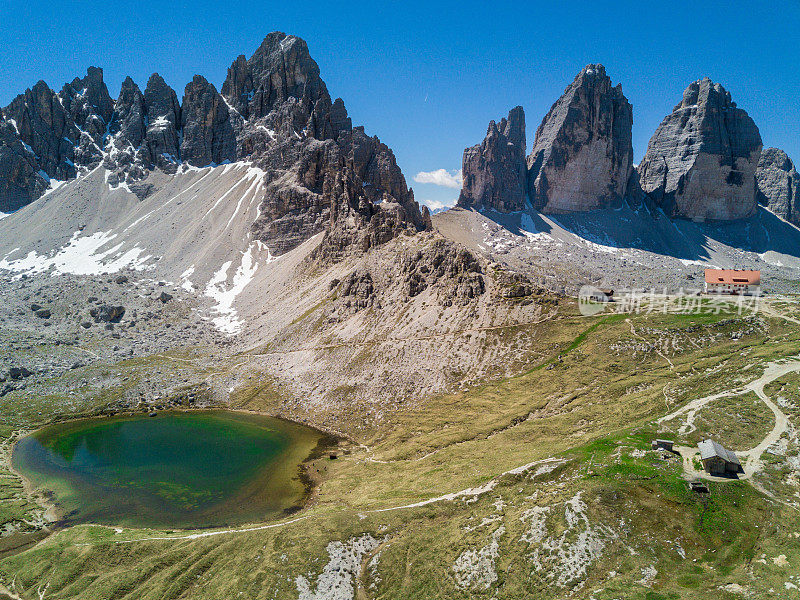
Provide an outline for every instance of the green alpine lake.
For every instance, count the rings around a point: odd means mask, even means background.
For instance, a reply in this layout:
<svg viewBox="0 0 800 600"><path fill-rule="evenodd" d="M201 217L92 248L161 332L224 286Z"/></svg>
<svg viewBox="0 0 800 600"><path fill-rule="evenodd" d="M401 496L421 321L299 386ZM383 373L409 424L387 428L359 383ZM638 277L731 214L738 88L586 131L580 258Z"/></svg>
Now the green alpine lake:
<svg viewBox="0 0 800 600"><path fill-rule="evenodd" d="M208 411L160 413L155 416L130 416L74 420L51 425L19 440L12 451L12 466L37 488L51 495L62 523L66 525L85 523L166 528L198 528L258 522L298 509L305 495L306 485L301 475L303 462L321 445L330 442L323 433L298 424L257 415L215 410Z"/></svg>

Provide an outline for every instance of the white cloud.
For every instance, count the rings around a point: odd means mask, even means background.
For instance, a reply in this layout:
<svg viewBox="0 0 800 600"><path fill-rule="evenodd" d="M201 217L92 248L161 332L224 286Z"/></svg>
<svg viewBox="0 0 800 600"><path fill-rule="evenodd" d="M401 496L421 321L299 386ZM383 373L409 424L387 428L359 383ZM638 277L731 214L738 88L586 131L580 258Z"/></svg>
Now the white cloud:
<svg viewBox="0 0 800 600"><path fill-rule="evenodd" d="M453 207L456 203L456 199L454 197L453 199L444 201L428 199L424 199L420 201L422 205L423 204L429 208L431 212L439 212Z"/></svg>
<svg viewBox="0 0 800 600"><path fill-rule="evenodd" d="M461 170L450 172L444 169L440 169L430 172L419 172L413 178L416 183L431 184L456 189L461 189L462 185L462 175Z"/></svg>

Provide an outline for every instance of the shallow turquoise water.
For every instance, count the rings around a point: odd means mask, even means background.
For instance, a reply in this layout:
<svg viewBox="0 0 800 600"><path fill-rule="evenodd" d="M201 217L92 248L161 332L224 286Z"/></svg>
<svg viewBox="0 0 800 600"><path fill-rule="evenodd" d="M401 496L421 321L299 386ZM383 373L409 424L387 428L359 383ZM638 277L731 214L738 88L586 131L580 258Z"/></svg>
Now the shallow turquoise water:
<svg viewBox="0 0 800 600"><path fill-rule="evenodd" d="M189 528L227 525L264 520L296 508L305 489L299 475L300 465L321 439L321 433L299 425L266 417L221 411L204 412L166 413L153 417L143 416L80 420L49 426L19 441L12 452L12 465L37 487L50 492L65 524L96 523L114 525Z"/></svg>

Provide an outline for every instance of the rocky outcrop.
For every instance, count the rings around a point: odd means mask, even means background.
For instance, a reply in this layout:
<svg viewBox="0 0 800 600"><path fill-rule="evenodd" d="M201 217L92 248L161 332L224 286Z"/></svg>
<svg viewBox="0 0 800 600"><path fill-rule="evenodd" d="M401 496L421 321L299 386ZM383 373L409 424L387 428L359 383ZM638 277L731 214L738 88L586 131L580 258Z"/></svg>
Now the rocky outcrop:
<svg viewBox="0 0 800 600"><path fill-rule="evenodd" d="M431 244L420 249L411 250L402 257L399 266L406 295L411 298L430 288L435 288L443 305L450 306L454 304L467 305L486 291L481 265L472 253L448 240L438 239Z"/></svg>
<svg viewBox="0 0 800 600"><path fill-rule="evenodd" d="M800 177L791 160L785 152L776 148L767 148L762 151L756 172L757 196L758 202L783 219L800 226L800 208L798 204L800 200Z"/></svg>
<svg viewBox="0 0 800 600"><path fill-rule="evenodd" d="M180 153L178 129L181 123L180 106L176 93L164 80L159 74L155 73L149 78L144 94L145 108L147 116L147 125L145 137L149 163L169 173L175 172L180 160Z"/></svg>
<svg viewBox="0 0 800 600"><path fill-rule="evenodd" d="M273 254L282 254L320 232L327 232L318 256L337 257L351 250L363 251L406 231L417 231L432 227L426 208L421 211L405 181L391 150L376 137L367 136L363 128L353 128L342 99L332 100L304 41L278 32L269 35L248 61L241 56L231 66L222 89L228 103L237 114L237 145L240 155L247 155L266 172L265 192L260 216L253 227L255 237L265 243Z"/></svg>
<svg viewBox="0 0 800 600"><path fill-rule="evenodd" d="M229 116L229 111L225 101L213 85L200 75L195 75L192 82L186 86L183 102L181 108L181 124L183 137L180 149L180 155L182 160L193 166L200 167L236 160L236 142L233 128Z"/></svg>
<svg viewBox="0 0 800 600"><path fill-rule="evenodd" d="M42 81L38 81L34 86L15 98L3 111L4 119L13 127L21 141L29 147L40 169L51 178L62 180L73 178L76 174L75 162L77 146L82 136L76 125L56 94Z"/></svg>
<svg viewBox="0 0 800 600"><path fill-rule="evenodd" d="M684 92L682 100L662 122L649 142L645 156L638 168L640 183L644 192L670 216L699 220L734 220L752 215L756 209L755 174L762 146L760 134L753 120L731 100L731 95L720 85L706 78L689 85Z"/></svg>
<svg viewBox="0 0 800 600"><path fill-rule="evenodd" d="M341 304L343 309L347 312L354 313L374 305L376 301L375 287L370 272L362 270L354 271L341 282L340 290Z"/></svg>
<svg viewBox="0 0 800 600"><path fill-rule="evenodd" d="M602 65L592 63L583 69L551 108L538 128L533 148L527 159L528 173L528 196L534 208L547 213L565 213L613 206L625 197L627 185L632 169L632 107L623 94L621 85L613 86Z"/></svg>
<svg viewBox="0 0 800 600"><path fill-rule="evenodd" d="M481 144L473 146L464 150L462 165L463 186L457 203L459 207L480 209L489 208L503 212L522 210L525 206L526 190L526 163L525 116L521 106L517 106L509 112L508 118L503 118L499 124L492 120L489 124L486 137Z"/></svg>
<svg viewBox="0 0 800 600"><path fill-rule="evenodd" d="M323 197L330 202L330 221L320 255L338 258L349 251L364 252L373 247L384 243L403 233L413 233L432 228L430 216L426 207L420 208L406 182L391 150L376 137L368 137L362 126L347 132L341 132L336 142L336 150L328 155L331 162L323 184Z"/></svg>
<svg viewBox="0 0 800 600"><path fill-rule="evenodd" d="M306 42L300 38L279 32L271 32L265 39L248 61L242 54L231 64L221 92L229 101L232 107L245 119L266 117L283 103L291 98L304 100L312 106L319 100L323 98L330 100L317 63L311 58Z"/></svg>

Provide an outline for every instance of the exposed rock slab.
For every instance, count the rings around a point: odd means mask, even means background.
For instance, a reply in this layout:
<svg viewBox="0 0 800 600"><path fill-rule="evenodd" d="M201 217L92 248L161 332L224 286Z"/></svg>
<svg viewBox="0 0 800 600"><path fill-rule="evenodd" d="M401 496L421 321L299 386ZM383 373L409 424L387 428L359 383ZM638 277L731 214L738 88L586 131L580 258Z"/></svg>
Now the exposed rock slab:
<svg viewBox="0 0 800 600"><path fill-rule="evenodd" d="M723 86L705 78L689 85L684 92L682 100L662 122L649 142L646 154L638 169L642 189L671 216L700 220L733 220L748 217L756 211L755 174L762 147L761 137L755 124L745 111L737 107Z"/></svg>
<svg viewBox="0 0 800 600"><path fill-rule="evenodd" d="M623 94L621 85L613 86L602 65L592 64L584 68L551 108L537 130L535 142L527 161L528 169L528 196L535 209L548 213L568 213L612 206L624 198L632 168L632 107Z"/></svg>

